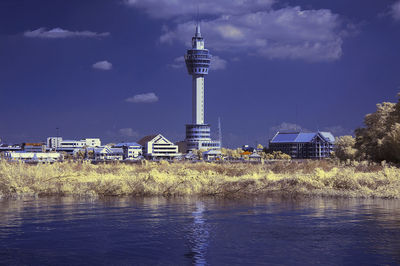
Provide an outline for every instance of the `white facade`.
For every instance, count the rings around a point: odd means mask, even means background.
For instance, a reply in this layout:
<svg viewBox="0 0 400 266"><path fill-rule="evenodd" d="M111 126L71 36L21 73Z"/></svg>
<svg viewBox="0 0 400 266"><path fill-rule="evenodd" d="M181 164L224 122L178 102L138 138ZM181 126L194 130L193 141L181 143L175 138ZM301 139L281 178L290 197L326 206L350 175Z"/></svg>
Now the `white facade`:
<svg viewBox="0 0 400 266"><path fill-rule="evenodd" d="M80 140L65 140L64 141L62 137L48 137L47 140L47 148L54 150L57 150L69 152L73 152L74 149L80 149L86 147L100 147L101 145L101 140L98 138L87 138Z"/></svg>
<svg viewBox="0 0 400 266"><path fill-rule="evenodd" d="M198 76L194 75L192 79L192 123L195 124L204 124L204 77L202 76Z"/></svg>
<svg viewBox="0 0 400 266"><path fill-rule="evenodd" d="M105 147L95 148L93 149L94 153L94 158L96 161L111 160L123 160L123 149L121 148L113 148L106 146Z"/></svg>
<svg viewBox="0 0 400 266"><path fill-rule="evenodd" d="M62 156L60 153L56 152L49 153L39 152L5 152L4 155L4 159L10 161L14 161L35 162L55 162L61 160L62 160Z"/></svg>
<svg viewBox="0 0 400 266"><path fill-rule="evenodd" d="M141 158L142 156L142 147L140 144L133 142L129 143L120 143L114 146L114 148L122 148L124 153L123 158L125 160L136 160Z"/></svg>
<svg viewBox="0 0 400 266"><path fill-rule="evenodd" d="M101 145L101 140L98 138L87 138L80 140L85 142L85 146L88 147L100 147Z"/></svg>
<svg viewBox="0 0 400 266"><path fill-rule="evenodd" d="M47 148L51 149L55 149L59 147L61 142L62 142L62 137L48 137L47 140Z"/></svg>
<svg viewBox="0 0 400 266"><path fill-rule="evenodd" d="M178 146L173 143L160 134L157 135L147 136L141 139L139 142L143 147L143 151L145 156L149 158L172 158L181 155L178 151Z"/></svg>

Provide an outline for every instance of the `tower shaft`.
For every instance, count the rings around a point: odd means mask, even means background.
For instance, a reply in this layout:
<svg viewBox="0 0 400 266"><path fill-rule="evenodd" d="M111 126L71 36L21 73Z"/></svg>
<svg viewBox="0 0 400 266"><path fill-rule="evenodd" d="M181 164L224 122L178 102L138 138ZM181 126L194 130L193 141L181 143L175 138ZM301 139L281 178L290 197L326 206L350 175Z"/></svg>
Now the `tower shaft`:
<svg viewBox="0 0 400 266"><path fill-rule="evenodd" d="M204 124L204 77L202 76L193 75L192 82L192 124Z"/></svg>

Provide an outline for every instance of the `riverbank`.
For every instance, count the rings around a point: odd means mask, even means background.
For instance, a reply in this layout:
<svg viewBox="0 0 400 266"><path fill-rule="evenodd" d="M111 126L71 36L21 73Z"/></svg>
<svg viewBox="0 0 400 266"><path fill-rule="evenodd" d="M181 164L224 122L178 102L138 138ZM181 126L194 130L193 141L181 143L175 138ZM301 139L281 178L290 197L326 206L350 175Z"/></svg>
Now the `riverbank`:
<svg viewBox="0 0 400 266"><path fill-rule="evenodd" d="M124 196L204 196L233 197L279 193L290 195L323 196L400 198L400 168L385 166L365 162L346 165L331 161L276 162L265 164L238 164L192 163L144 162L140 164L102 164L94 165L89 163L71 162L31 165L20 163L9 163L2 161L0 165L0 197L33 196Z"/></svg>

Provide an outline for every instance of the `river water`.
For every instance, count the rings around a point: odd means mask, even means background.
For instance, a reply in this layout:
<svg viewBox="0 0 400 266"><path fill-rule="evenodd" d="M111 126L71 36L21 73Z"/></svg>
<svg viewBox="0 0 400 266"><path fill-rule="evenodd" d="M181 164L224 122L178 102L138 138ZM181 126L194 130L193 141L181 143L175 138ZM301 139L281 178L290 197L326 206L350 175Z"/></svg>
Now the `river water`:
<svg viewBox="0 0 400 266"><path fill-rule="evenodd" d="M0 265L197 265L238 265L251 264L258 265L275 264L298 265L320 264L329 265L355 265L400 264L400 200L332 199L299 199L275 197L268 197L245 199L185 198L118 198L98 199L50 198L15 200L0 200Z"/></svg>

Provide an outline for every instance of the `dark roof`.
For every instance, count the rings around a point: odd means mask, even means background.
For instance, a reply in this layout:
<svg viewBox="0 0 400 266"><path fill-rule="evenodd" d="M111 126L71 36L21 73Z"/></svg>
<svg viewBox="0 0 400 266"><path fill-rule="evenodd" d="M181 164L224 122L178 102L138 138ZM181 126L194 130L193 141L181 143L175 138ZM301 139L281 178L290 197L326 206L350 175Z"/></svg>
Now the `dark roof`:
<svg viewBox="0 0 400 266"><path fill-rule="evenodd" d="M148 135L139 140L138 143L139 144L143 146L145 146L147 142L148 142L155 138L158 134L154 135Z"/></svg>

